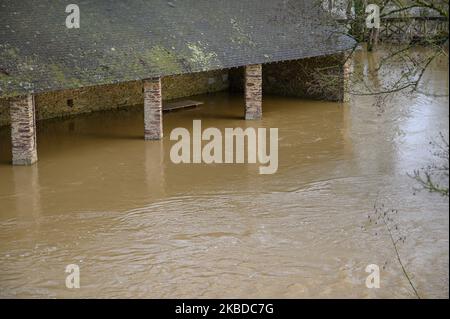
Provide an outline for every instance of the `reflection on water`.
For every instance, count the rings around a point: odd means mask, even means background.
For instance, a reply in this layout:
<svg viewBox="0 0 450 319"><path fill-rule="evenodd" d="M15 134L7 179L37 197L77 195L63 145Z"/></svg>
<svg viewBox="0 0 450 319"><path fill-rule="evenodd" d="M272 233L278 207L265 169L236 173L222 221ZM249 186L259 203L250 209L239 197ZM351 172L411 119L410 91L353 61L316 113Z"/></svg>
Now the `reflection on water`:
<svg viewBox="0 0 450 319"><path fill-rule="evenodd" d="M270 96L264 96L264 120L255 122L242 120L243 96L221 93L196 97L206 103L199 108L164 114L164 140L160 142L143 142L143 121L140 109L93 114L70 119L41 122L38 128L39 163L31 167L13 167L8 164L10 157L9 131L0 129L0 297L415 297L396 262L387 234L381 229L368 229L366 219L377 199L399 210L399 223L408 236L400 252L421 295L425 297L448 297L448 200L426 193L413 194L414 183L406 174L428 163L431 157L427 144L442 131L448 132L448 97L417 96L398 99L380 115L371 97L356 97L348 104L328 103ZM275 175L258 175L258 164L175 165L170 162L170 131L177 126L192 129L193 119L202 119L202 127L279 127L279 169ZM426 77L426 89L448 94L447 61L441 60ZM366 266L373 263L386 266L381 274L381 289L372 290L365 288ZM65 265L77 263L81 271L81 290L65 289ZM372 57L361 54L362 67L370 68Z"/></svg>

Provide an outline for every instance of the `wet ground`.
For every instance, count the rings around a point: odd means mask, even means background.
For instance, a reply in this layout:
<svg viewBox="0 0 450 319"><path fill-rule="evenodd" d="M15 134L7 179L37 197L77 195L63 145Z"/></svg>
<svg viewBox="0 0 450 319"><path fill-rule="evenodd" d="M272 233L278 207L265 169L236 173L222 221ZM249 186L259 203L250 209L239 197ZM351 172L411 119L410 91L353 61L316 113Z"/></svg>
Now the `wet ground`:
<svg viewBox="0 0 450 319"><path fill-rule="evenodd" d="M243 96L220 93L194 97L206 103L198 108L164 114L164 140L160 142L143 141L142 108L80 116L75 118L40 122L38 128L38 163L31 167L11 167L9 128L0 128L0 297L133 297L139 298L180 297L277 297L282 298L351 297L414 298L415 294L403 273L385 227L367 223L375 203L398 211L394 223L407 238L399 246L399 254L421 297L449 297L449 201L439 195L413 190L418 184L407 175L427 164L433 159L429 143L443 132L448 136L449 117L448 94L448 61L442 59L427 74L424 87L435 95L418 94L397 97L381 110L373 105L373 97L356 96L347 104L268 96L264 96L263 121L253 122L243 121ZM256 164L197 164L175 165L170 160L170 131L177 127L191 128L193 119L201 119L203 127L231 128L238 127L279 127L279 169L275 175L260 175ZM65 266L76 263L80 267L81 289L66 289ZM365 267L375 263L381 267L381 289L367 289ZM365 68L371 60L363 55Z"/></svg>

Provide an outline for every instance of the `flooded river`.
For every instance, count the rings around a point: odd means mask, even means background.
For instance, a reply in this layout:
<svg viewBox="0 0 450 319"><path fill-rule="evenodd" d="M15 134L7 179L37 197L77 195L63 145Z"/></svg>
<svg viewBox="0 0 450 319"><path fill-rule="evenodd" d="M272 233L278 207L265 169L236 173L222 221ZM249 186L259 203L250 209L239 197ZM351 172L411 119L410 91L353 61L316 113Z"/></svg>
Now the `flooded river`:
<svg viewBox="0 0 450 319"><path fill-rule="evenodd" d="M141 108L91 114L68 119L43 121L38 124L38 163L31 167L11 167L9 128L0 128L0 297L125 297L148 298L184 297L277 297L281 298L360 297L415 298L414 292L403 274L385 226L367 224L376 202L398 211L395 222L407 239L399 245L399 254L421 297L449 297L449 201L439 195L413 190L418 184L407 175L431 162L432 157L430 143L443 131L448 136L449 114L448 95L448 60L442 59L426 75L424 87L435 95L399 96L380 109L374 106L372 97L355 96L349 103L340 104L264 95L264 118L261 122L243 121L243 96L220 93L195 97L206 103L198 108L164 114L164 140L160 142L144 142ZM275 175L259 175L257 164L195 164L175 165L170 160L170 131L177 127L191 128L194 119L201 119L203 127L231 128L238 127L279 127L279 169ZM67 289L65 266L76 263L80 269L80 289ZM381 268L379 289L368 289L365 284L368 264L377 264ZM364 68L371 60L363 55Z"/></svg>

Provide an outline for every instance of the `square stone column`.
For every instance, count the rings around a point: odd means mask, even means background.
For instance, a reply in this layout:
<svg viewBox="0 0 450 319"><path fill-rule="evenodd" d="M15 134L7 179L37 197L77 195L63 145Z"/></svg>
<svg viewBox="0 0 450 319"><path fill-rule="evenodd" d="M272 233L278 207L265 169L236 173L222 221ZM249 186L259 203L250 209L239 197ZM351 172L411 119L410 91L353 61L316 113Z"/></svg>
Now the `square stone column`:
<svg viewBox="0 0 450 319"><path fill-rule="evenodd" d="M261 119L262 115L262 65L258 64L259 65L249 65L245 67L245 119L250 120Z"/></svg>
<svg viewBox="0 0 450 319"><path fill-rule="evenodd" d="M23 97L15 98L11 100L10 110L11 122L12 154L12 161L13 165L31 165L37 161L36 130L35 103L33 94Z"/></svg>
<svg viewBox="0 0 450 319"><path fill-rule="evenodd" d="M157 140L162 139L163 135L162 110L161 78L152 78L144 81L144 111L145 133L145 140Z"/></svg>

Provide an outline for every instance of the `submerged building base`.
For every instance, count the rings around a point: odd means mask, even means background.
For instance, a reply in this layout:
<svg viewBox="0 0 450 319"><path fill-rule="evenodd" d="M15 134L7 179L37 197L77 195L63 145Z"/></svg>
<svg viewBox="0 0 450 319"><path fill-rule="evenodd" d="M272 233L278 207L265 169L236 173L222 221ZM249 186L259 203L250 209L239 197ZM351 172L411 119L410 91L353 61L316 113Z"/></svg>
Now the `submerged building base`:
<svg viewBox="0 0 450 319"><path fill-rule="evenodd" d="M344 54L336 54L327 56L265 64L262 67L262 91L266 94L272 94L337 101L342 101L344 93L344 66L345 58ZM40 120L118 108L127 106L143 104L142 96L143 90L142 80L108 85L88 87L75 90L65 90L35 94L36 120ZM161 81L162 99L167 100L227 90L238 92L244 92L245 67L164 77ZM9 99L0 99L0 126L9 125L10 121L9 107L10 103Z"/></svg>
<svg viewBox="0 0 450 319"><path fill-rule="evenodd" d="M74 90L65 90L42 93L35 95L36 112L36 120L38 121L46 119L69 116L98 111L115 109L127 106L139 105L143 104L143 81L133 81L115 84L98 86L86 87ZM213 71L164 77L161 82L162 90L162 100L168 100L201 94L227 90L229 86L228 77L228 70ZM10 104L8 99L0 99L0 126L8 125L12 122L10 120L9 107Z"/></svg>
<svg viewBox="0 0 450 319"><path fill-rule="evenodd" d="M268 64L256 64L237 68L158 78L132 82L45 93L0 101L0 126L11 124L13 164L28 165L37 161L36 142L36 120L72 115L133 105L144 104L144 139L149 140L160 140L163 136L162 101L204 93L227 90L244 92L244 119L249 120L257 120L262 118L263 93L338 101L343 101L344 97L345 69L344 65L345 59L344 53L336 55Z"/></svg>

